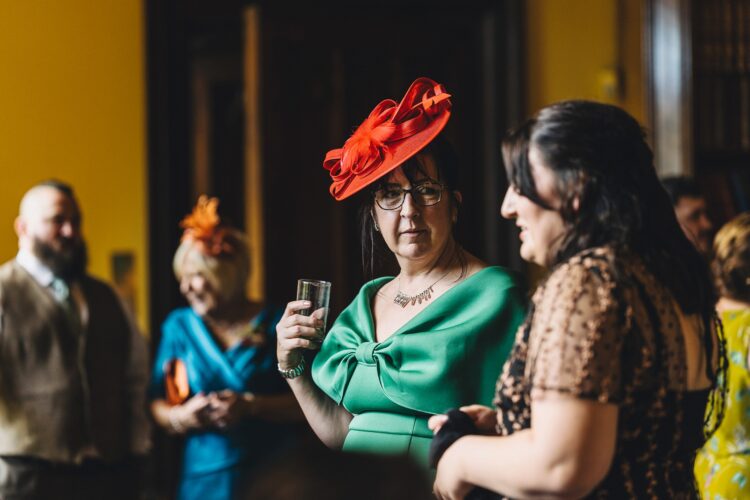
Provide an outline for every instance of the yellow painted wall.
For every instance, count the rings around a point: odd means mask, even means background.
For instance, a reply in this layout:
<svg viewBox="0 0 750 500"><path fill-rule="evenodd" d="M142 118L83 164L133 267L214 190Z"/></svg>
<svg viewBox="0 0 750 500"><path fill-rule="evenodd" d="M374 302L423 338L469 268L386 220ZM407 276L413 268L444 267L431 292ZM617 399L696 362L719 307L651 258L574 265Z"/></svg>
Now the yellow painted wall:
<svg viewBox="0 0 750 500"><path fill-rule="evenodd" d="M107 280L111 279L110 258L113 251L132 251L136 256L137 303L138 319L142 327L147 324L147 227L146 145L143 12L141 0L40 0L28 1L0 0L0 190L0 260L5 261L16 255L17 244L12 225L21 196L35 182L52 177L71 183L77 191L84 217L83 230L89 245L91 273Z"/></svg>
<svg viewBox="0 0 750 500"><path fill-rule="evenodd" d="M0 261L14 256L17 242L11 226L21 194L36 181L55 176L75 185L85 215L84 229L90 248L92 273L110 280L110 257L113 251L133 251L137 262L137 307L140 324L147 325L147 241L144 54L143 12L141 0L38 0L25 2L0 0L0 190ZM526 107L530 113L551 102L569 98L599 99L620 104L643 122L646 114L643 96L640 36L641 0L526 0L527 38ZM607 94L606 86L617 68L622 69L624 90L619 97Z"/></svg>
<svg viewBox="0 0 750 500"><path fill-rule="evenodd" d="M527 115L531 115L544 106L565 99L591 99L621 106L634 116L642 125L646 125L647 114L645 101L642 52L642 0L526 0L524 4L526 9L526 103ZM530 283L536 283L545 272L540 268L530 264L528 271Z"/></svg>
<svg viewBox="0 0 750 500"><path fill-rule="evenodd" d="M531 114L544 106L560 100L576 98L592 99L620 105L636 117L641 123L645 123L645 112L641 50L641 26L642 0L526 0L526 69L527 111ZM615 83L619 82L620 92L611 92ZM617 79L618 71L622 78Z"/></svg>

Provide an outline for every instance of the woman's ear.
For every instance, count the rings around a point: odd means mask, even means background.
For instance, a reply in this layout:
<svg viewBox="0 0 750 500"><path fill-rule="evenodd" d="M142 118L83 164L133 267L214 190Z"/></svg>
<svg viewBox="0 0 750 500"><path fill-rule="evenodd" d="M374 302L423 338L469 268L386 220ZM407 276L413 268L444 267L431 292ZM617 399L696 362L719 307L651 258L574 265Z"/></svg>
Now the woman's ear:
<svg viewBox="0 0 750 500"><path fill-rule="evenodd" d="M380 229L375 215L373 210L371 208L370 213L371 217L373 222L374 228L376 232L380 232Z"/></svg>
<svg viewBox="0 0 750 500"><path fill-rule="evenodd" d="M458 213L458 209L462 202L462 195L460 191L453 191L452 193L454 198L454 202L451 208L452 212L451 217L453 225L457 222Z"/></svg>

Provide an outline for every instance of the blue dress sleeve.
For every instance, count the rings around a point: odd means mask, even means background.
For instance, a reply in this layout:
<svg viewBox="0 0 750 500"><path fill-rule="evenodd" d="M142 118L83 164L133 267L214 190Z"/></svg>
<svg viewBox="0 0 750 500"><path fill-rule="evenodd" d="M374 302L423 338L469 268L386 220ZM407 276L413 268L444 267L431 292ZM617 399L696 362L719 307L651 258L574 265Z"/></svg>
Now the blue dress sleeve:
<svg viewBox="0 0 750 500"><path fill-rule="evenodd" d="M263 353L261 358L258 362L261 368L256 374L248 383L248 389L259 394L276 394L290 392L289 386L279 374L277 368L276 343L277 342L276 331L276 326L284 311L283 307L268 304L260 314L258 321L259 324L265 332L267 339L267 344L263 349Z"/></svg>
<svg viewBox="0 0 750 500"><path fill-rule="evenodd" d="M149 386L148 395L151 400L164 398L166 394L164 382L165 373L164 369L167 362L173 359L181 357L182 351L179 341L181 330L182 329L178 320L180 310L171 313L167 318L162 325L162 337L155 357Z"/></svg>

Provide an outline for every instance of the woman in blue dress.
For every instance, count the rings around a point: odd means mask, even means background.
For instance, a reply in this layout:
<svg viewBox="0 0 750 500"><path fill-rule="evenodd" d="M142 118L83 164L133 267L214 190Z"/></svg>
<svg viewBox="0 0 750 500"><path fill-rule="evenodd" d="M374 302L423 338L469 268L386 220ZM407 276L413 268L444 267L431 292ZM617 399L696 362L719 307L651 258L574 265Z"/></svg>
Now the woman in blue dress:
<svg viewBox="0 0 750 500"><path fill-rule="evenodd" d="M174 310L163 324L161 341L155 360L151 386L151 410L156 423L169 433L185 436L185 446L177 495L178 499L229 499L237 497L250 470L283 447L291 429L283 423L300 419L301 415L293 397L276 370L275 343L275 326L283 310L248 301L244 292L250 269L247 245L241 232L221 226L216 210L218 200L201 197L193 213L181 222L185 231L173 262L174 271L189 307Z"/></svg>

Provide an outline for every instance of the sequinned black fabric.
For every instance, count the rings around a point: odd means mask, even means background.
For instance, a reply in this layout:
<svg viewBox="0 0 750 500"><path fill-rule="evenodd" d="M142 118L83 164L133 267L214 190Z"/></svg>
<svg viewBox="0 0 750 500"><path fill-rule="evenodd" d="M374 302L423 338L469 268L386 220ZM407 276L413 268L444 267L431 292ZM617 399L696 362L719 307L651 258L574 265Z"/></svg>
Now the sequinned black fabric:
<svg viewBox="0 0 750 500"><path fill-rule="evenodd" d="M534 295L531 313L517 335L515 347L498 381L495 403L498 409L497 433L507 435L528 428L531 420L531 401L553 393L618 405L619 409L615 456L607 477L590 493L590 498L697 498L692 471L696 449L703 444L702 425L708 391L687 391L687 370L684 340L679 318L679 308L669 291L655 279L638 258L630 254L618 255L610 248L603 247L584 251L555 270Z"/></svg>

